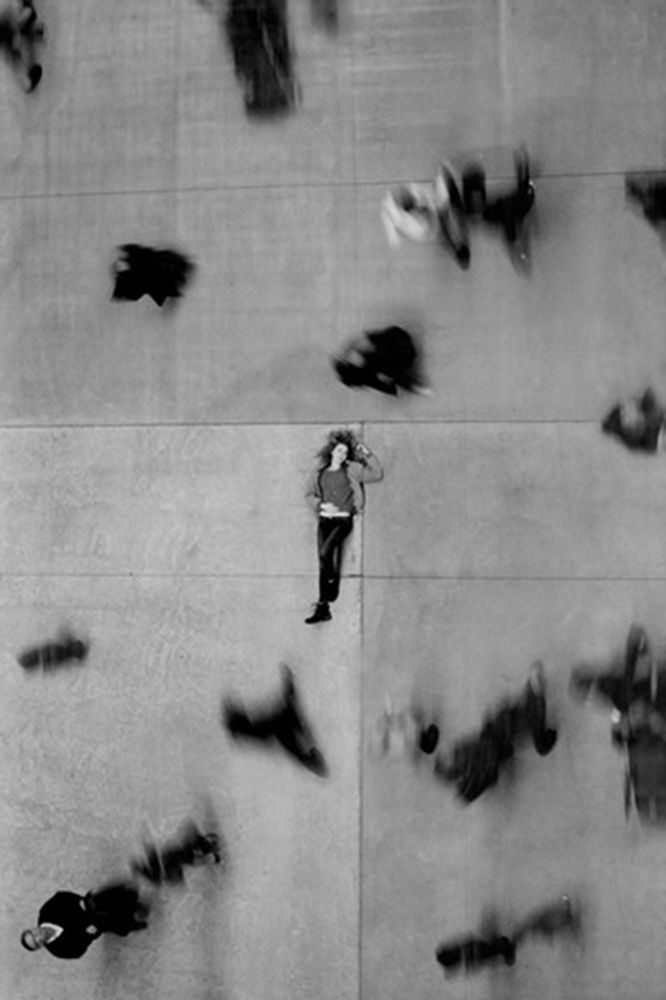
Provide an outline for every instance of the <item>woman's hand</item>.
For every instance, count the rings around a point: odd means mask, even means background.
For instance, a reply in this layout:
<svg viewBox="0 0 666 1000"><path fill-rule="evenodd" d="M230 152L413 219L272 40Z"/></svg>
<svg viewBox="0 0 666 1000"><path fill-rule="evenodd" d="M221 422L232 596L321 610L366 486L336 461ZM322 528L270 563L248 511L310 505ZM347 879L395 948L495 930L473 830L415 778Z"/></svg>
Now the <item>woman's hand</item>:
<svg viewBox="0 0 666 1000"><path fill-rule="evenodd" d="M337 505L331 502L322 501L319 509L321 514L333 515L341 512Z"/></svg>

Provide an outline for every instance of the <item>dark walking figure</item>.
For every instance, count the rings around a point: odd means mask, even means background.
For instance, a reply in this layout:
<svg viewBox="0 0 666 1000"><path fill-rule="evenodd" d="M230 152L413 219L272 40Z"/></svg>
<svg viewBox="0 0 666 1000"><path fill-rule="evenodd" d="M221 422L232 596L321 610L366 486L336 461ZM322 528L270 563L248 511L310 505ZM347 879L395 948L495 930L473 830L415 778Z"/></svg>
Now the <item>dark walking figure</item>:
<svg viewBox="0 0 666 1000"><path fill-rule="evenodd" d="M524 692L519 699L506 702L494 714L487 717L478 735L459 740L450 748L438 753L435 760L435 773L445 781L455 784L459 796L467 803L471 803L490 787L497 783L503 765L513 757L516 745L530 737L539 756L548 755L556 745L557 731L547 726L546 714L545 682L542 664L537 661L532 667Z"/></svg>
<svg viewBox="0 0 666 1000"><path fill-rule="evenodd" d="M298 88L293 71L293 58L288 34L286 0L230 0L225 26L228 39L233 55L236 76L243 84L245 110L251 116L270 116L286 111L297 103Z"/></svg>
<svg viewBox="0 0 666 1000"><path fill-rule="evenodd" d="M121 936L146 928L149 911L147 904L142 899L135 883L125 880L117 880L83 896L69 891L56 892L40 909L36 926L22 932L21 939L22 946L32 952L44 947L54 956L65 959L79 958L86 952L91 943L104 933L111 933Z"/></svg>
<svg viewBox="0 0 666 1000"><path fill-rule="evenodd" d="M408 332L396 325L380 330L366 332L350 342L339 356L333 359L333 366L340 381L348 387L369 387L383 393L396 396L399 390L424 394L429 393L420 375L418 351L413 339Z"/></svg>
<svg viewBox="0 0 666 1000"><path fill-rule="evenodd" d="M135 244L126 244L118 247L118 256L112 268L114 279L113 299L129 301L135 301L148 294L159 307L163 306L167 299L174 299L180 297L194 269L193 263L180 253L169 249L160 250Z"/></svg>
<svg viewBox="0 0 666 1000"><path fill-rule="evenodd" d="M279 743L287 753L309 770L321 777L327 776L328 770L324 757L317 746L301 705L292 671L283 663L282 668L282 693L275 703L262 711L247 712L241 703L227 699L223 705L223 724L232 737Z"/></svg>
<svg viewBox="0 0 666 1000"><path fill-rule="evenodd" d="M535 188L531 179L528 155L524 149L515 153L516 182L513 190L490 199L487 194L485 170L480 163L470 164L462 173L462 196L464 209L469 218L482 220L488 224L501 230L513 262L524 266L528 263L529 253L526 220L533 207L535 196Z"/></svg>
<svg viewBox="0 0 666 1000"><path fill-rule="evenodd" d="M133 873L156 885L176 885L184 883L184 869L210 863L219 864L221 860L220 837L214 832L203 833L192 820L187 820L176 836L160 846L153 843L145 843L144 848L145 854L143 858L134 860L130 865Z"/></svg>
<svg viewBox="0 0 666 1000"><path fill-rule="evenodd" d="M33 4L28 0L17 0L16 6L5 8L0 14L0 48L5 54L10 64L20 77L24 88L28 93L34 91L43 76L43 69L37 57L37 48L44 38L44 23L39 20Z"/></svg>
<svg viewBox="0 0 666 1000"><path fill-rule="evenodd" d="M478 935L470 935L441 944L436 952L437 961L442 965L447 975L460 970L469 973L479 972L484 966L501 962L510 967L515 964L517 947L527 936L543 937L551 944L557 934L566 933L578 934L580 929L580 916L568 895L563 894L556 902L540 907L527 916L511 933L500 934L497 919L494 912L486 919Z"/></svg>
<svg viewBox="0 0 666 1000"><path fill-rule="evenodd" d="M664 449L664 427L666 415L653 390L649 388L639 397L614 405L601 423L603 433L614 436L624 443L630 450L653 454Z"/></svg>
<svg viewBox="0 0 666 1000"><path fill-rule="evenodd" d="M666 174L627 174L625 178L626 198L640 206L644 218L655 228L662 229L666 219Z"/></svg>
<svg viewBox="0 0 666 1000"><path fill-rule="evenodd" d="M443 943L437 950L436 957L438 962L448 974L460 970L470 973L476 972L487 965L496 963L500 961L509 966L515 965L515 943L508 937L501 935L485 938L471 936Z"/></svg>
<svg viewBox="0 0 666 1000"><path fill-rule="evenodd" d="M86 658L89 648L88 644L64 632L57 640L38 646L27 649L16 658L23 668L28 670L40 667L46 671L74 660L82 661Z"/></svg>
<svg viewBox="0 0 666 1000"><path fill-rule="evenodd" d="M311 480L306 497L318 517L319 597L313 613L305 620L308 625L331 620L330 604L338 598L340 584L344 542L352 532L354 516L363 512L365 502L364 484L380 481L383 477L383 470L378 460L364 444L359 443L351 431L340 430L330 433L327 442L318 454L319 468Z"/></svg>

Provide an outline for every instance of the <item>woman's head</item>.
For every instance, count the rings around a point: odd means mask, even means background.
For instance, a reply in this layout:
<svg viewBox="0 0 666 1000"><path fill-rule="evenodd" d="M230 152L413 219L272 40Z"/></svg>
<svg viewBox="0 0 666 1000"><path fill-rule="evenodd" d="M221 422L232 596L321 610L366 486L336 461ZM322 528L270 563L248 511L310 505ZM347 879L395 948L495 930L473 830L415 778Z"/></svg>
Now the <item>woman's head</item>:
<svg viewBox="0 0 666 1000"><path fill-rule="evenodd" d="M358 443L353 433L346 429L340 429L331 432L328 436L326 443L322 449L318 452L319 463L321 468L326 468L330 463L335 451L337 457L342 465L352 460Z"/></svg>

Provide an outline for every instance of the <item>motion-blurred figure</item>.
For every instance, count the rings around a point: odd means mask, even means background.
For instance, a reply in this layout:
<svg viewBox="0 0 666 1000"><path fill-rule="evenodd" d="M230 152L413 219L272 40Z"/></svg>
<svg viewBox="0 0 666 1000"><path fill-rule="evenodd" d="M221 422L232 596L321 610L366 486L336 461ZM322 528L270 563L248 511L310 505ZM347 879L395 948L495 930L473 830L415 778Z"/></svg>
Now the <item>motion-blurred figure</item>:
<svg viewBox="0 0 666 1000"><path fill-rule="evenodd" d="M328 769L323 755L317 746L301 705L292 671L287 665L281 663L282 679L282 690L278 699L265 709L249 713L240 702L230 699L224 701L222 714L223 724L232 737L279 743L288 754L319 777L328 776Z"/></svg>
<svg viewBox="0 0 666 1000"><path fill-rule="evenodd" d="M4 53L13 68L18 74L25 90L30 93L38 86L43 74L43 69L37 58L37 45L43 41L45 31L43 22L38 18L32 0L16 0L16 3L0 12L0 48Z"/></svg>
<svg viewBox="0 0 666 1000"><path fill-rule="evenodd" d="M86 658L90 645L64 631L56 640L45 644L27 649L17 657L19 664L26 669L33 669L39 667L45 670L49 670L73 660L82 661Z"/></svg>
<svg viewBox="0 0 666 1000"><path fill-rule="evenodd" d="M557 731L546 724L545 678L542 664L538 660L532 667L523 693L519 699L504 703L497 712L487 717L478 735L456 741L451 747L439 752L435 760L435 774L444 780L455 784L459 796L467 803L471 803L490 787L497 783L502 765L512 758L517 744L530 737L538 754L544 756L550 753L557 741Z"/></svg>
<svg viewBox="0 0 666 1000"><path fill-rule="evenodd" d="M627 199L639 205L646 220L655 228L661 231L662 236L666 235L665 231L666 217L666 174L652 174L627 174L625 178L625 190Z"/></svg>
<svg viewBox="0 0 666 1000"><path fill-rule="evenodd" d="M232 50L236 75L244 86L244 102L247 113L253 115L272 115L289 109L297 104L299 88L293 73L293 59L288 30L286 0L230 0L225 25L228 40Z"/></svg>
<svg viewBox="0 0 666 1000"><path fill-rule="evenodd" d="M408 332L397 326L392 326L378 331L368 331L350 341L339 355L333 359L333 367L341 382L348 387L368 387L390 395L397 395L399 389L423 394L429 392L420 375L418 352L413 339Z"/></svg>
<svg viewBox="0 0 666 1000"><path fill-rule="evenodd" d="M469 973L480 971L484 966L502 961L509 967L515 964L517 946L527 937L542 937L552 943L556 935L566 933L577 935L580 930L580 914L568 895L564 894L556 901L531 912L512 932L500 933L497 915L492 910L484 919L478 935L470 935L442 943L436 951L436 959L448 975L459 970Z"/></svg>
<svg viewBox="0 0 666 1000"><path fill-rule="evenodd" d="M529 247L526 220L533 206L535 198L535 190L530 173L529 159L525 149L521 149L515 153L516 182L513 190L496 196L492 199L488 198L485 170L480 163L471 163L462 171L462 195L464 210L469 218L481 220L501 230L513 262L524 268L529 262Z"/></svg>
<svg viewBox="0 0 666 1000"><path fill-rule="evenodd" d="M666 688L663 671L659 671L650 650L645 630L640 625L632 624L627 637L623 669L601 673L582 666L573 668L570 682L572 694L585 699L591 691L611 706L611 737L613 744L625 754L625 782L624 793L625 811L628 817L633 802L642 821L664 825L666 821Z"/></svg>
<svg viewBox="0 0 666 1000"><path fill-rule="evenodd" d="M470 250L461 192L453 168L448 164L442 164L433 183L429 184L416 183L406 184L386 194L382 202L381 211L382 222L390 245L396 247L404 237L416 242L439 242L453 253L459 265L465 270L470 265Z"/></svg>
<svg viewBox="0 0 666 1000"><path fill-rule="evenodd" d="M135 883L125 880L120 880L108 884L95 891L88 892L85 896L69 891L59 891L43 905L39 912L37 925L24 931L21 936L21 943L29 952L45 948L54 956L65 959L79 958L86 952L91 943L104 933L111 933L122 936L147 927L148 906L141 896Z"/></svg>
<svg viewBox="0 0 666 1000"><path fill-rule="evenodd" d="M180 297L194 269L194 264L181 253L167 249L159 250L135 244L128 244L118 247L118 256L113 265L114 286L112 299L135 301L148 294L160 308L169 299Z"/></svg>
<svg viewBox="0 0 666 1000"><path fill-rule="evenodd" d="M467 935L444 942L436 949L436 959L448 976L460 970L469 973L480 971L484 966L502 961L508 966L515 965L515 943L509 935L500 933L498 916L492 908L484 913L478 933Z"/></svg>
<svg viewBox="0 0 666 1000"><path fill-rule="evenodd" d="M188 819L176 835L161 845L148 842L144 844L144 858L132 860L131 867L133 873L156 885L168 884L173 885L184 883L184 869L210 863L219 864L221 860L220 838L216 832L203 833L194 821Z"/></svg>
<svg viewBox="0 0 666 1000"><path fill-rule="evenodd" d="M664 429L666 414L652 389L648 387L642 396L614 405L602 422L601 426L604 433L615 436L625 444L629 449L653 454L663 450L665 446Z"/></svg>

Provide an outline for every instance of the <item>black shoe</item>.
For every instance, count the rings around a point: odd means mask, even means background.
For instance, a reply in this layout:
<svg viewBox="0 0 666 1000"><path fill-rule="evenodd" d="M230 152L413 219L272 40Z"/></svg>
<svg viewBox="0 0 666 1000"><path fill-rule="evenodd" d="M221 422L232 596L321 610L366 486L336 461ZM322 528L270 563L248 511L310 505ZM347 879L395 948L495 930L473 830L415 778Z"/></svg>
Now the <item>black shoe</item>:
<svg viewBox="0 0 666 1000"><path fill-rule="evenodd" d="M421 731L419 739L419 748L424 754L429 755L433 753L437 746L439 741L439 729L435 724L431 724L426 729Z"/></svg>
<svg viewBox="0 0 666 1000"><path fill-rule="evenodd" d="M320 777L326 777L329 772L324 757L316 747L312 747L308 753L303 755L299 758L304 767Z"/></svg>
<svg viewBox="0 0 666 1000"><path fill-rule="evenodd" d="M323 601L316 604L313 614L304 620L306 624L313 624L331 620L332 617L330 611L329 605Z"/></svg>
<svg viewBox="0 0 666 1000"><path fill-rule="evenodd" d="M29 83L28 92L33 92L41 80L43 73L42 65L34 64L30 69L28 75Z"/></svg>
<svg viewBox="0 0 666 1000"><path fill-rule="evenodd" d="M557 741L557 732L553 729L548 729L534 737L535 749L540 756L545 756L549 754L554 747Z"/></svg>

